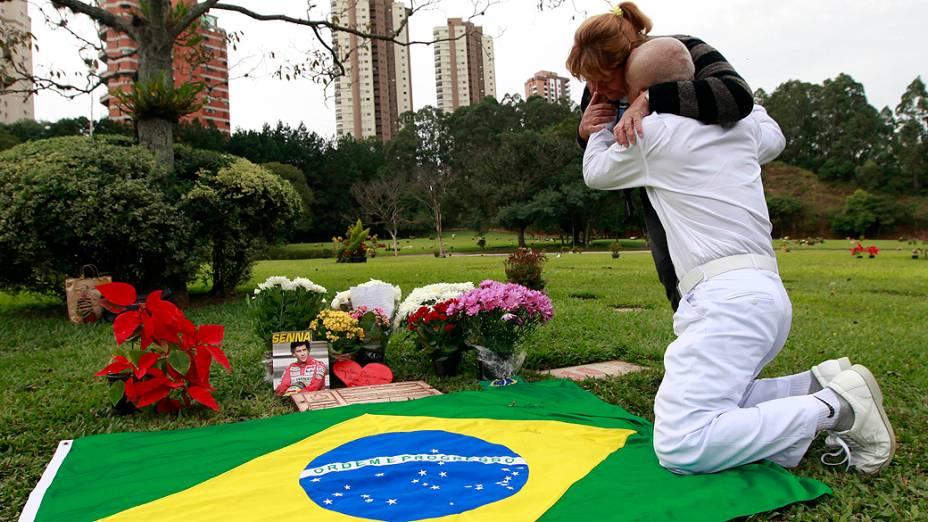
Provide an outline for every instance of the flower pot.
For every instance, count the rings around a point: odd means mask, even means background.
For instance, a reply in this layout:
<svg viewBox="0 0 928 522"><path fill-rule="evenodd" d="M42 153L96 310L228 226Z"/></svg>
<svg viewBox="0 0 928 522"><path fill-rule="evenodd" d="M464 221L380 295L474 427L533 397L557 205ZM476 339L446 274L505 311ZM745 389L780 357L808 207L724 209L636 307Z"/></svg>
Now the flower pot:
<svg viewBox="0 0 928 522"><path fill-rule="evenodd" d="M460 365L463 355L463 351L457 350L447 357L443 359L433 359L432 362L433 369L438 377L443 377L454 376L458 374Z"/></svg>
<svg viewBox="0 0 928 522"><path fill-rule="evenodd" d="M620 253L618 252L612 252L611 256L612 256L613 259L619 259L620 257Z"/></svg>
<svg viewBox="0 0 928 522"><path fill-rule="evenodd" d="M348 258L348 262L351 263L363 263L367 261L367 256L362 255L360 256L351 256Z"/></svg>
<svg viewBox="0 0 928 522"><path fill-rule="evenodd" d="M112 413L118 415L128 415L134 413L138 410L133 403L129 402L124 393L115 405L114 404L111 408ZM118 381L127 381L130 375L123 373L119 374L107 374L107 381L111 384Z"/></svg>
<svg viewBox="0 0 928 522"><path fill-rule="evenodd" d="M345 353L343 354L333 353L330 348L328 353L329 363L329 367L330 383L329 387L333 389L338 388L345 388L346 384L337 376L333 370L334 365L339 361L348 360L354 360L354 353Z"/></svg>
<svg viewBox="0 0 928 522"><path fill-rule="evenodd" d="M518 371L521 367L525 359L526 355L525 350L517 349L509 350L504 354L497 353L483 346L477 345L471 345L476 351L482 380L502 380L511 379Z"/></svg>
<svg viewBox="0 0 928 522"><path fill-rule="evenodd" d="M364 344L355 355L354 360L362 366L364 366L369 363L384 363L385 357L385 347L378 343L372 344Z"/></svg>

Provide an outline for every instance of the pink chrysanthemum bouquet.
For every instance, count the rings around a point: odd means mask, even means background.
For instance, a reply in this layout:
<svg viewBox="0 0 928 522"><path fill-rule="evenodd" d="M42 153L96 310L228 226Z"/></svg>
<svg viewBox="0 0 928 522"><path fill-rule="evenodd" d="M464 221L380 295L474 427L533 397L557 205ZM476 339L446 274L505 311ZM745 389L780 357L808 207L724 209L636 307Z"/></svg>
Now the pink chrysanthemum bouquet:
<svg viewBox="0 0 928 522"><path fill-rule="evenodd" d="M500 377L507 377L519 367L524 359L524 350L519 349L519 342L529 333L552 318L554 313L550 298L542 292L532 290L517 284L485 280L476 288L458 296L448 307L448 315L455 315L461 317L469 342L478 350L478 357L485 366L504 365L503 372L509 375L496 375Z"/></svg>

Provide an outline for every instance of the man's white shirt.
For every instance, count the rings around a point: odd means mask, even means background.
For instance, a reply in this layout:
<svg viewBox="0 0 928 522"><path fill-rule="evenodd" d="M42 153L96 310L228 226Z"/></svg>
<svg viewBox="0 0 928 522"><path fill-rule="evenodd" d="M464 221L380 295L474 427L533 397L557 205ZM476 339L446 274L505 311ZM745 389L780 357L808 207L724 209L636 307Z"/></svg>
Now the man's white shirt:
<svg viewBox="0 0 928 522"><path fill-rule="evenodd" d="M785 139L777 123L759 106L755 106L751 114L731 127L703 124L697 120L670 114L652 114L642 120L643 134L636 144L626 148L616 143L611 128L606 128L592 135L588 142L583 163L584 181L591 189L616 190L645 186L648 196L666 232L669 252L679 279L690 270L709 261L732 255L751 253L774 257L771 238L771 225L762 186L760 165L773 160L785 148Z"/></svg>

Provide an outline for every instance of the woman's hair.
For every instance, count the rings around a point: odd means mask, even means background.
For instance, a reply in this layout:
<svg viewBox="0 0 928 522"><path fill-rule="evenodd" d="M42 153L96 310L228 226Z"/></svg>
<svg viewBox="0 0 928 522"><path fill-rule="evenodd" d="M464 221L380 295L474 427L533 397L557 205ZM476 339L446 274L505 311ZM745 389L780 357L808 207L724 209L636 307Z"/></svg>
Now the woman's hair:
<svg viewBox="0 0 928 522"><path fill-rule="evenodd" d="M566 63L568 69L574 77L585 81L607 79L615 69L623 66L633 48L642 42L652 27L652 21L632 2L621 2L613 12L594 16L584 21L575 33L574 42Z"/></svg>

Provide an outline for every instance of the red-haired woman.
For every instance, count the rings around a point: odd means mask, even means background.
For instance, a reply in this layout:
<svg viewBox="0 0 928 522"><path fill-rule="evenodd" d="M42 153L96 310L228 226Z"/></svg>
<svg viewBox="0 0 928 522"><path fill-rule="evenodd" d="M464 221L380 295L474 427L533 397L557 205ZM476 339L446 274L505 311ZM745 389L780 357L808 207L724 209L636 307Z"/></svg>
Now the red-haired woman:
<svg viewBox="0 0 928 522"><path fill-rule="evenodd" d="M575 33L574 43L567 61L568 70L576 77L587 83L581 102L582 119L578 131L578 142L583 148L591 134L614 122L619 111L624 109L615 131L617 141L624 145L635 142L635 134L641 132L641 119L651 112L670 113L696 119L708 124L731 124L751 114L754 103L751 89L719 52L694 36L674 36L689 49L695 68L695 80L657 84L626 106L624 69L627 58L635 47L650 38L651 20L632 2L622 2L609 13L591 17L582 23ZM665 232L645 192L641 189L640 194L652 254L658 274L675 312L680 299L675 271L668 252Z"/></svg>

